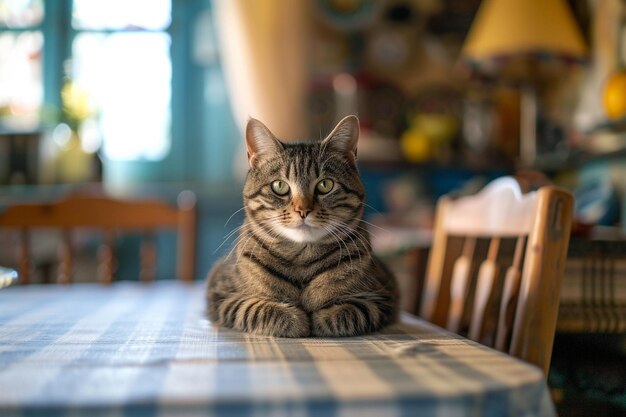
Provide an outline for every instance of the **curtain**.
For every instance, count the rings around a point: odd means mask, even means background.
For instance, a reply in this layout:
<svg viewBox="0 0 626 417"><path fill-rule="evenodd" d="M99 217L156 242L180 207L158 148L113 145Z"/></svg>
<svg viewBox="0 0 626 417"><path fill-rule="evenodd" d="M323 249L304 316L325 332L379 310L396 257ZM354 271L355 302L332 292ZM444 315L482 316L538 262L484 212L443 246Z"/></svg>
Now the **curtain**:
<svg viewBox="0 0 626 417"><path fill-rule="evenodd" d="M282 0L214 0L216 23L221 52L222 64L235 119L242 133L249 118L253 117L260 120L279 138L288 139L304 138L308 133L306 113L306 98L308 81L307 48L307 19L309 7L307 0L286 1Z"/></svg>

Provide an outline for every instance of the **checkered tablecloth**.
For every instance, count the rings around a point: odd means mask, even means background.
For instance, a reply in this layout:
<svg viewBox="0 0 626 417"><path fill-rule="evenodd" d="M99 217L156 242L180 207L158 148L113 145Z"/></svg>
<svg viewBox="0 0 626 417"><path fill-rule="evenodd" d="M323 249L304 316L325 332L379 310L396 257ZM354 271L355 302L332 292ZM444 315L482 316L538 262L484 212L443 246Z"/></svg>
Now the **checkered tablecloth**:
<svg viewBox="0 0 626 417"><path fill-rule="evenodd" d="M110 287L93 285L12 287L0 290L0 416L76 416L151 415L314 416L554 416L554 411L542 373L537 369L505 355L452 335L413 317L405 316L401 323L379 334L345 339L280 339L252 336L214 327L204 318L203 286L160 281L151 285L118 283Z"/></svg>

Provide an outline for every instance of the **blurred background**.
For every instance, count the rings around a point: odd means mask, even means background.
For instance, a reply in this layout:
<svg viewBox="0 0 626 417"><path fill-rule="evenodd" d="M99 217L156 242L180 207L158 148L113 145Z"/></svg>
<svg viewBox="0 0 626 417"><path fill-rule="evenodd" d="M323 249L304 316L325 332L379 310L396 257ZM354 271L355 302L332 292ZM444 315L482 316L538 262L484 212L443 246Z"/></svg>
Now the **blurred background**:
<svg viewBox="0 0 626 417"><path fill-rule="evenodd" d="M358 161L368 192L369 216L389 226L376 242L391 249L419 242L432 223L433 204L440 195L460 189L471 193L496 176L527 171L535 183L548 180L580 192L590 202L580 208L581 223L619 226L625 187L624 163L625 74L620 71L626 60L624 2L619 0L485 1L478 15L480 0L303 0L294 2L198 0L0 0L0 202L20 198L49 198L85 184L94 184L119 195L156 194L168 197L187 187L198 194L202 211L198 271L206 271L220 253L213 253L225 234L221 222L241 205L241 187L247 167L242 131L249 116L260 119L283 140L325 136L345 114L358 114L362 126ZM613 89L604 87L612 76Z"/></svg>
<svg viewBox="0 0 626 417"><path fill-rule="evenodd" d="M278 137L288 141L325 136L339 119L350 113L360 117L359 167L366 187L375 250L389 261L402 280L405 309L416 312L436 199L447 192L472 193L497 176L516 174L532 188L550 181L571 190L577 197L575 235L622 242L626 226L626 4L624 0L315 0L286 1L268 0L0 0L0 208L16 201L51 200L80 187L95 187L123 197L155 196L173 201L182 189L191 189L198 197L199 217L197 279L202 279L214 261L229 251L232 243L223 237L241 222L240 214L224 224L241 205L241 191L247 165L242 129L250 116L262 120ZM580 391L602 401L603 407L626 406L623 353L623 339L607 341L610 351L601 379L593 380L599 367L564 366L550 375L557 396L575 398ZM610 259L616 305L626 303L626 265L623 250L594 251L595 258ZM566 301L580 302L582 277L597 268L573 257L562 295ZM159 239L161 278L171 277L174 271L171 236ZM13 265L15 237L3 231L0 235L0 264ZM129 254L130 266L117 272L123 280L137 277L136 255ZM51 261L35 266L36 282L48 281ZM132 237L116 241L121 259L137 244ZM35 239L39 253L55 252L48 235ZM92 281L93 274L78 264L76 281ZM586 246L575 246L581 258L589 254ZM611 333L623 336L625 327Z"/></svg>

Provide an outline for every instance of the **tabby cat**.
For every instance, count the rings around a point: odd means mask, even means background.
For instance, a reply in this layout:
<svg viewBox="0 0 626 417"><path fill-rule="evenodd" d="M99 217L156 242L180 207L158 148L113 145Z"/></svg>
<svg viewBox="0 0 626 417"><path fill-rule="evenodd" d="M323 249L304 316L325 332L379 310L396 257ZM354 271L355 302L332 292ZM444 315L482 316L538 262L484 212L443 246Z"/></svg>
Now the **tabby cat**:
<svg viewBox="0 0 626 417"><path fill-rule="evenodd" d="M376 331L394 321L397 313L397 294L395 281L391 273L372 253L368 233L361 218L363 214L365 194L356 166L356 150L359 132L358 118L347 115L323 141L291 144L279 141L261 122L251 118L246 129L249 170L244 189L245 220L240 228L237 242L230 254L215 265L209 274L207 295L209 318L217 324L239 330L259 334L283 337L328 336L352 336Z"/></svg>

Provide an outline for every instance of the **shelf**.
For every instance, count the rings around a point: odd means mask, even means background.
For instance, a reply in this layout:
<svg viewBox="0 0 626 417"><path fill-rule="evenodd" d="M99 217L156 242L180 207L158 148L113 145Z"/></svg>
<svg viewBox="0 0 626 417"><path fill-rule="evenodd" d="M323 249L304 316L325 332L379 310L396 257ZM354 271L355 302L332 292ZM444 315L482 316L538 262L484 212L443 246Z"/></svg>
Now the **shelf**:
<svg viewBox="0 0 626 417"><path fill-rule="evenodd" d="M615 120L604 120L598 123L587 130L584 133L588 135L605 132L620 133L626 133L626 117Z"/></svg>
<svg viewBox="0 0 626 417"><path fill-rule="evenodd" d="M531 168L541 171L555 171L578 168L584 165L597 162L601 162L622 159L626 159L626 143L624 147L610 151L599 153L595 153L588 151L579 149L540 155L533 164Z"/></svg>

